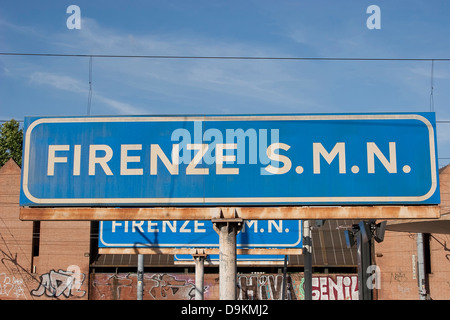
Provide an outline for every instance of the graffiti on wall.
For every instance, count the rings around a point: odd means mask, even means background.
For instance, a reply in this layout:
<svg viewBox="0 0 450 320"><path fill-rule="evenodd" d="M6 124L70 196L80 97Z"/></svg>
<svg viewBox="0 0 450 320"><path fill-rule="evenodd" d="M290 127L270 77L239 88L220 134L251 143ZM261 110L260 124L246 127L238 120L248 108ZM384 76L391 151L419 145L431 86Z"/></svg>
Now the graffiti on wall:
<svg viewBox="0 0 450 320"><path fill-rule="evenodd" d="M356 275L326 275L322 276L313 276L312 281L312 300L356 300L359 298L358 293L358 283ZM283 298L282 294L283 286L283 275L268 275L262 274L260 275L240 275L238 282L238 288L239 290L238 299L243 300L279 300ZM287 300L304 300L304 278L297 274L291 274L286 277L285 293L284 298Z"/></svg>
<svg viewBox="0 0 450 320"><path fill-rule="evenodd" d="M263 274L258 274L256 275L239 275L237 284L238 288L238 300L278 300L282 299L283 281L283 275ZM297 299L291 277L287 277L285 286L286 290L285 294L286 294L285 298L289 300L295 300Z"/></svg>
<svg viewBox="0 0 450 320"><path fill-rule="evenodd" d="M174 275L164 274L154 274L150 279L154 281L154 285L150 288L149 292L153 299L174 299L178 297L183 297L192 300L195 296L195 284L189 281L183 279L179 280Z"/></svg>
<svg viewBox="0 0 450 320"><path fill-rule="evenodd" d="M26 299L26 297L24 289L24 284L22 280L17 278L13 276L11 277L4 273L0 273L0 299L3 297L7 298L18 299Z"/></svg>
<svg viewBox="0 0 450 320"><path fill-rule="evenodd" d="M40 297L44 296L57 298L62 297L68 298L71 297L75 297L80 298L85 296L86 291L80 290L86 276L80 272L80 268L75 265L70 265L66 271L60 269L59 271L52 270L48 273L42 274L40 277L40 281L38 287L30 292L32 296Z"/></svg>
<svg viewBox="0 0 450 320"><path fill-rule="evenodd" d="M195 278L188 274L177 274L158 273L154 274L144 274L143 284L144 290L143 295L143 299L160 300L192 300L195 296ZM105 299L122 300L135 300L137 295L137 274L120 273L118 274L96 274L93 279L91 286L93 298L101 300ZM204 294L208 294L211 285L205 284L204 289Z"/></svg>
<svg viewBox="0 0 450 320"><path fill-rule="evenodd" d="M117 273L115 274L97 274L93 275L93 279L91 282L91 289L90 291L92 295L94 300L127 300L132 293L133 285L133 280L129 278L131 274Z"/></svg>
<svg viewBox="0 0 450 320"><path fill-rule="evenodd" d="M86 296L86 291L81 289L86 277L77 266L70 266L65 270L51 270L47 273L40 275L38 285L30 291L21 279L0 272L0 298L17 299L27 299L27 291L34 297L68 298L81 298ZM156 273L144 275L144 299L153 300L195 300L195 274L178 274ZM91 300L136 300L137 292L137 274L120 273L118 274L93 274L91 284ZM283 274L239 274L237 284L237 299L242 300L279 300L283 298ZM356 275L325 275L312 277L312 300L343 300L358 299L358 283ZM304 291L303 287L304 281L302 274L289 274L286 278L284 297L287 300L304 300ZM205 274L204 299L219 299L218 289L219 283L219 275Z"/></svg>
<svg viewBox="0 0 450 320"><path fill-rule="evenodd" d="M1 249L0 250L0 260L1 264L0 275L0 299L27 299L26 290L28 282L29 284L34 279L33 275L25 268L22 267L18 262L17 255L9 251L7 252Z"/></svg>
<svg viewBox="0 0 450 320"><path fill-rule="evenodd" d="M321 276L312 278L312 300L356 300L359 298L358 289L358 281L357 276L338 275L334 276Z"/></svg>
<svg viewBox="0 0 450 320"><path fill-rule="evenodd" d="M190 300L195 299L195 274L182 274L156 273L154 274L144 274L144 285L143 300ZM91 280L91 300L137 300L137 275L129 273L119 273L117 274L93 274ZM239 274L237 282L237 298L241 300L281 300L283 296L283 274ZM358 299L358 283L356 275L335 275L313 276L312 299L317 300L343 300ZM286 278L284 298L288 300L304 300L303 278L302 274L289 274ZM205 274L204 283L204 299L219 300L219 274Z"/></svg>

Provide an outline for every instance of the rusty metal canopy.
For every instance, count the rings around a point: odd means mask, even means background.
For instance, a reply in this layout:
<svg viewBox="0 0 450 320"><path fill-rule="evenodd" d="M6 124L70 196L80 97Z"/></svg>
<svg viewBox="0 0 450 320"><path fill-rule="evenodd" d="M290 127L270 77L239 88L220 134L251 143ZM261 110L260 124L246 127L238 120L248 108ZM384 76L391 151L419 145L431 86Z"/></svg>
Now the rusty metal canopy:
<svg viewBox="0 0 450 320"><path fill-rule="evenodd" d="M431 233L450 234L450 213L442 214L441 219L417 219L395 220L391 220L387 221L386 230L393 231L403 232L424 233Z"/></svg>
<svg viewBox="0 0 450 320"><path fill-rule="evenodd" d="M285 220L292 219L296 220L317 219L403 219L440 218L440 206L430 206L354 206L332 207L321 206L311 207L245 207L233 208L227 207L217 208L213 207L161 208L105 208L99 207L95 208L75 207L53 208L34 208L24 207L20 208L20 220L70 220L74 221L87 220L91 221L110 220L200 220L223 219L268 220Z"/></svg>

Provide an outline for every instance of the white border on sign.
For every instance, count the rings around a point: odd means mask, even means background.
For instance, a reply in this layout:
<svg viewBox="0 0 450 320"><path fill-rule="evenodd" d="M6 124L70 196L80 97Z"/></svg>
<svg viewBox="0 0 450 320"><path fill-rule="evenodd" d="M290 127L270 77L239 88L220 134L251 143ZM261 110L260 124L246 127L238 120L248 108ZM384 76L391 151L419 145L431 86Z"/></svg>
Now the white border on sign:
<svg viewBox="0 0 450 320"><path fill-rule="evenodd" d="M258 203L262 204L297 203L308 203L373 202L420 202L432 197L437 187L437 179L435 149L435 135L433 125L424 117L417 114L350 114L346 115L272 115L250 116L246 115L222 116L164 116L156 117L138 116L59 118L42 118L35 121L28 127L25 136L23 167L23 178L22 185L23 191L27 198L37 204L45 205L68 204L159 204L163 203L167 205L186 204L225 204L230 203L251 204ZM130 122L163 122L186 121L270 121L311 120L417 120L423 122L428 129L429 135L431 176L431 188L426 194L418 196L399 196L345 197L273 197L211 198L123 198L38 198L32 195L28 188L29 161L30 151L30 139L32 131L36 126L46 123Z"/></svg>

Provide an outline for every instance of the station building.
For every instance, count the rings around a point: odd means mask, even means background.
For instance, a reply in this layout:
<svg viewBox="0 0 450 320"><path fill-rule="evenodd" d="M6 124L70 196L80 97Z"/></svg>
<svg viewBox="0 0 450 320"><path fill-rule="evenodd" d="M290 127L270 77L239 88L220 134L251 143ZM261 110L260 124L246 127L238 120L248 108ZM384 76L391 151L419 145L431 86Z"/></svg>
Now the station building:
<svg viewBox="0 0 450 320"><path fill-rule="evenodd" d="M99 221L20 221L19 216L20 179L21 171L15 161L9 160L0 170L0 299L25 300L137 300L137 254L102 254L98 247ZM441 220L388 221L384 242L373 243L372 263L378 267L378 283L374 290L374 299L398 300L407 299L450 299L450 256L449 252L450 230L448 214L450 206L450 167L440 169L441 205ZM344 232L360 221L353 220L328 220L321 226L312 222L313 300L347 300L358 299L358 255L355 247L347 248ZM304 256L291 254L287 258L287 265L284 260L278 261L239 262L238 266L237 297L242 300L251 299L258 300L283 299L304 300L303 281ZM144 300L185 300L194 299L195 270L193 262L179 260L173 254L149 254L144 256ZM204 300L219 300L219 267L214 261L206 261L204 278ZM423 250L425 261L425 282L418 284L419 273L417 243L417 233L423 234L424 243Z"/></svg>

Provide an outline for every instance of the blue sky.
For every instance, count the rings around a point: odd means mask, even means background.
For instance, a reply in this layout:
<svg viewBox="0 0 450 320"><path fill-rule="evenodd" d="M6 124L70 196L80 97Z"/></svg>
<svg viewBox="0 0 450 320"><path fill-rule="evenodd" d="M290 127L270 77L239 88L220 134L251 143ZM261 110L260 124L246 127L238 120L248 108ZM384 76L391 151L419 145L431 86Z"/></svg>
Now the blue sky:
<svg viewBox="0 0 450 320"><path fill-rule="evenodd" d="M450 20L448 16L450 4L449 0L391 0L243 1L181 1L80 1L17 0L0 2L0 53L50 53L73 54L282 57L406 58L450 58ZM393 112L430 112L431 61L341 61L154 59L95 58L92 65L92 88L91 115L148 114L219 114ZM37 57L0 55L0 120L21 119L30 115L86 115L89 87L89 59L85 57ZM450 62L436 61L434 65L434 108L438 120L450 120ZM450 123L440 123L437 128L440 165L450 163ZM65 11L69 5L78 5L81 10L81 29L69 30L65 24L70 15ZM366 11L369 5L378 5L381 13L381 30L369 30L365 23L370 16Z"/></svg>

